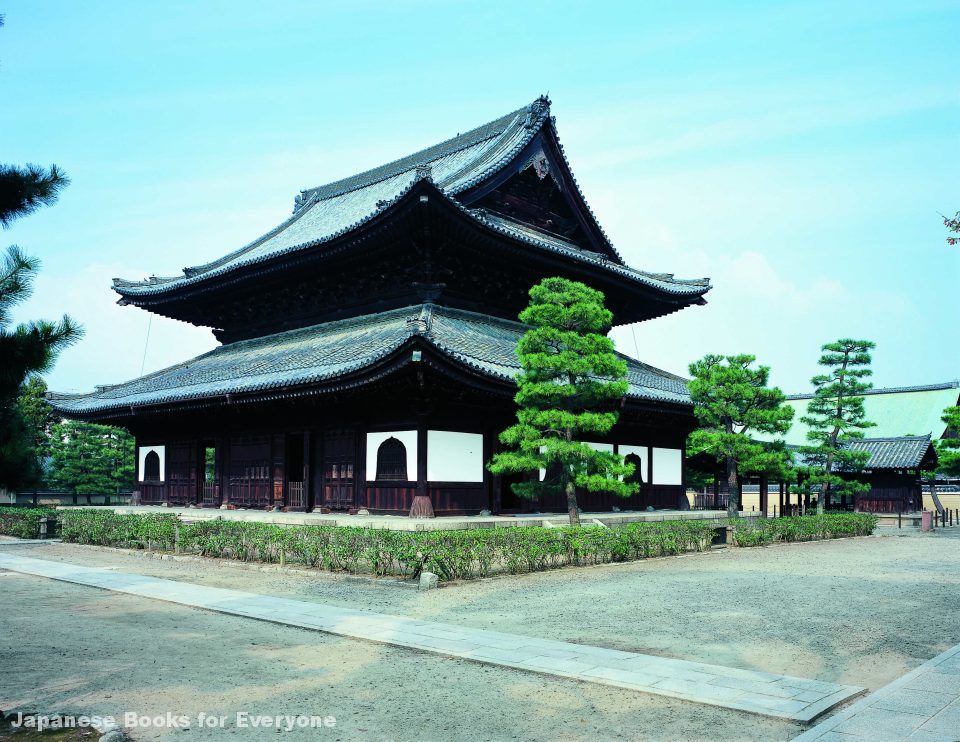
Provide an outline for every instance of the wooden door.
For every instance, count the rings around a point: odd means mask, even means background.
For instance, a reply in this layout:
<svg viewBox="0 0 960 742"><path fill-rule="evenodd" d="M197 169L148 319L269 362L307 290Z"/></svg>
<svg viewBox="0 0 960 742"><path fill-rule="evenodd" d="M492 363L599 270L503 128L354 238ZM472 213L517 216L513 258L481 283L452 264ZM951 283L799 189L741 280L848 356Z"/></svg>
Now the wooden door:
<svg viewBox="0 0 960 742"><path fill-rule="evenodd" d="M345 510L354 507L356 450L356 434L352 431L329 431L323 434L323 469L322 480L323 506L333 509Z"/></svg>
<svg viewBox="0 0 960 742"><path fill-rule="evenodd" d="M198 498L197 447L194 441L178 441L167 445L167 490L168 502L172 505L182 506L195 504Z"/></svg>

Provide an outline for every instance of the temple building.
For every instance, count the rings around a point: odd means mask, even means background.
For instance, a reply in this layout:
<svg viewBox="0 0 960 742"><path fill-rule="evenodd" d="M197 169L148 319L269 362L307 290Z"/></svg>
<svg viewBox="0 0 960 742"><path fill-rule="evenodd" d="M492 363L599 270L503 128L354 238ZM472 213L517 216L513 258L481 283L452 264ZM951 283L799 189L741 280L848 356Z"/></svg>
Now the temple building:
<svg viewBox="0 0 960 742"><path fill-rule="evenodd" d="M566 510L564 503L519 501L510 488L512 480L491 475L484 466L499 445L497 435L515 419L516 343L527 328L516 320L532 285L551 275L581 281L603 292L617 324L641 322L704 303L708 279L686 280L627 267L602 230L580 191L559 141L546 97L473 130L389 164L299 194L291 218L242 248L171 277L113 281L121 303L211 329L222 344L209 353L134 380L79 395L51 394L51 404L66 417L123 426L136 435L138 492L141 503L429 515ZM625 455L636 464L642 490L625 501L610 495L581 494L584 510L675 508L684 505L684 441L695 424L685 379L628 358L630 387L612 435L589 443Z"/></svg>

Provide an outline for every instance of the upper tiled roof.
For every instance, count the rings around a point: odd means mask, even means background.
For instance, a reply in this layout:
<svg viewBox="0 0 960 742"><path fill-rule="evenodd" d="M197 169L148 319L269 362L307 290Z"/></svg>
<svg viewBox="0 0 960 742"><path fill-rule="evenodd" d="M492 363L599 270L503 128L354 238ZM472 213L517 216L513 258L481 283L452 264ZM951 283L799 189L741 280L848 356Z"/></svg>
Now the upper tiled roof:
<svg viewBox="0 0 960 742"><path fill-rule="evenodd" d="M946 425L941 418L946 407L956 405L960 396L960 383L954 381L942 383L904 387L871 389L863 394L866 418L877 425L865 431L878 438L895 438L907 435L919 435L930 433L934 439L942 438L946 430ZM784 438L789 444L806 445L808 426L799 419L806 414L811 394L788 396L787 403L794 408L795 414L791 428Z"/></svg>
<svg viewBox="0 0 960 742"><path fill-rule="evenodd" d="M526 325L485 315L431 305L421 305L343 320L225 345L189 361L122 384L98 388L94 393L79 395L50 394L50 403L64 415L107 415L112 411L124 411L132 407L160 405L292 388L329 385L390 355L411 338L419 336L451 359L486 376L512 381L520 370L515 347ZM630 397L690 405L685 379L627 358Z"/></svg>
<svg viewBox="0 0 960 742"><path fill-rule="evenodd" d="M552 126L548 99L541 97L531 104L470 131L396 161L326 185L305 190L298 197L294 214L279 226L245 246L215 261L185 269L182 275L169 277L152 277L144 281L114 280L114 289L126 297L151 296L227 273L242 266L252 265L289 253L321 245L354 230L373 219L408 192L417 179L428 177L446 197L458 205L457 196L500 171L522 152L547 123ZM707 279L687 281L675 279L670 274L652 274L627 268L618 260L607 259L594 261L639 283L677 295L700 296L710 288ZM581 260L586 254L603 257L582 249L558 237L514 223L508 225L465 208L466 213L486 225L534 246L554 251L572 249Z"/></svg>

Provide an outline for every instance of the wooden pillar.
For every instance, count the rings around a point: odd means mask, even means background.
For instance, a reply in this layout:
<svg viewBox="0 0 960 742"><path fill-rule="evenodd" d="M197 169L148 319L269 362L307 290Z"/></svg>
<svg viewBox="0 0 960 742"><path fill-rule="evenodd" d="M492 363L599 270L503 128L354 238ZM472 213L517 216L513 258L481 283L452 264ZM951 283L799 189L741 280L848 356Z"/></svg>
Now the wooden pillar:
<svg viewBox="0 0 960 742"><path fill-rule="evenodd" d="M779 511L782 516L784 514L785 502L785 484L782 480L779 483ZM788 503L789 498L786 498Z"/></svg>
<svg viewBox="0 0 960 742"><path fill-rule="evenodd" d="M491 431L484 431L482 435L483 442L482 447L483 473L484 488L487 500L487 508L491 513L495 513L499 511L499 504L496 497L495 488L498 478L493 475L488 469L486 465L492 457L493 449L493 438L495 433Z"/></svg>
<svg viewBox="0 0 960 742"><path fill-rule="evenodd" d="M282 434L273 434L271 438L271 478L272 482L271 493L271 500L268 507L278 509L287 506L285 482L286 478L286 436Z"/></svg>
<svg viewBox="0 0 960 742"><path fill-rule="evenodd" d="M720 473L715 473L714 481L713 486L713 510L720 509L719 503L720 491Z"/></svg>
<svg viewBox="0 0 960 742"><path fill-rule="evenodd" d="M417 437L417 483L416 494L413 499L409 515L412 518L431 518L435 516L429 495L427 477L427 431L426 424L422 421L418 424Z"/></svg>
<svg viewBox="0 0 960 742"><path fill-rule="evenodd" d="M356 464L354 468L354 484L355 492L354 507L358 509L365 509L369 508L369 504L367 492L367 473L366 475L367 463L366 459L367 451L367 427L364 425L357 429L357 445Z"/></svg>
<svg viewBox="0 0 960 742"><path fill-rule="evenodd" d="M220 496L220 508L227 508L229 504L229 498L228 483L229 479L227 471L229 463L229 457L227 449L229 445L229 438L224 435L216 439L215 466Z"/></svg>
<svg viewBox="0 0 960 742"><path fill-rule="evenodd" d="M767 474L761 474L759 488L760 486L759 500L760 498L760 517L767 518L768 502L768 478Z"/></svg>
<svg viewBox="0 0 960 742"><path fill-rule="evenodd" d="M310 507L310 498L312 489L311 472L311 466L310 461L312 448L311 447L311 433L309 430L304 432L303 437L303 497L302 506L305 511L309 511Z"/></svg>

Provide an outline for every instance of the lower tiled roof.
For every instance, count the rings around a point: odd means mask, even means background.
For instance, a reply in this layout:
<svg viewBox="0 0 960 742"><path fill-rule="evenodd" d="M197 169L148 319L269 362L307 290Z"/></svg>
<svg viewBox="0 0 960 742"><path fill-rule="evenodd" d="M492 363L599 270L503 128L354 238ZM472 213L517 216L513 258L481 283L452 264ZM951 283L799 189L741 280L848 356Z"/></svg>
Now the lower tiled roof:
<svg viewBox="0 0 960 742"><path fill-rule="evenodd" d="M930 434L923 436L909 436L855 439L844 441L844 448L855 451L866 451L870 453L870 457L864 468L872 470L883 469L912 469L921 465L932 446ZM806 454L795 450L795 458L798 464L803 465L808 463Z"/></svg>
<svg viewBox="0 0 960 742"><path fill-rule="evenodd" d="M428 305L419 305L227 344L193 359L122 384L100 387L90 394L72 395L50 393L49 399L54 408L66 415L93 415L143 406L153 406L300 387L322 387L377 363L417 336L460 364L486 376L512 381L520 370L515 346L527 328L523 324L472 312ZM625 357L628 363L629 397L691 405L685 379Z"/></svg>

